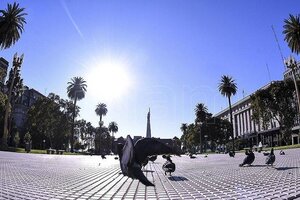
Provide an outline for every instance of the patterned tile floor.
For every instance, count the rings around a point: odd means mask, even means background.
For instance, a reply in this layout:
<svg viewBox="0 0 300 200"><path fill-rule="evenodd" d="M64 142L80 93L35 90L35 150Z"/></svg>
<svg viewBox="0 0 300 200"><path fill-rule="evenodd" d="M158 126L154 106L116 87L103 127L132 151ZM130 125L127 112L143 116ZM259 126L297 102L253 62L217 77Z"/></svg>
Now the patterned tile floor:
<svg viewBox="0 0 300 200"><path fill-rule="evenodd" d="M276 159L274 167L267 167L264 163L266 157L261 153L255 152L256 159L251 167L238 167L245 155L241 153L236 154L235 158L231 158L226 154L220 154L208 155L207 159L203 155L199 155L194 160L186 156L172 158L176 165L176 171L170 176L165 176L161 167L164 162L160 155L154 163L149 163L146 168L145 173L149 180L155 183L155 187L146 187L137 181L124 176L120 174L119 161L114 160L114 156L108 156L104 161L98 156L79 156L23 154L0 151L0 200L5 199L77 199L178 199L300 199L300 149L285 150L286 155L280 156L278 151L275 151Z"/></svg>

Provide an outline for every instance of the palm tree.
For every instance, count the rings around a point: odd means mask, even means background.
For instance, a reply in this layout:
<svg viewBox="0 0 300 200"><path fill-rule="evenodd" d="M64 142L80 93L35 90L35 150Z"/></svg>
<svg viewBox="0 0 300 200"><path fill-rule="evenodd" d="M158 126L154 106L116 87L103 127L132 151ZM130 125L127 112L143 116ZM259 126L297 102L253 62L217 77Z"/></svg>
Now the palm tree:
<svg viewBox="0 0 300 200"><path fill-rule="evenodd" d="M15 2L12 6L12 4L7 4L7 9L5 10L0 10L1 15L0 18L0 48L3 49L9 48L11 46L20 39L20 36L24 30L24 24L26 24L26 22L24 16L28 14L24 12L25 8L19 8L19 4Z"/></svg>
<svg viewBox="0 0 300 200"><path fill-rule="evenodd" d="M96 108L95 111L98 116L100 116L100 118L99 125L102 126L102 116L105 116L107 113L108 112L106 104L102 103L99 103Z"/></svg>
<svg viewBox="0 0 300 200"><path fill-rule="evenodd" d="M74 150L73 148L74 144L74 128L76 109L76 102L84 98L85 96L86 89L87 85L85 83L87 82L81 77L75 77L71 79L71 82L68 82L67 92L70 99L74 101L73 113L72 118L71 139L71 152L75 151Z"/></svg>
<svg viewBox="0 0 300 200"><path fill-rule="evenodd" d="M292 51L293 52L297 54L299 54L300 50L300 21L299 16L294 16L290 14L289 17L289 19L285 19L284 22L285 22L283 34L285 34L285 38L284 39L288 44L288 45Z"/></svg>
<svg viewBox="0 0 300 200"><path fill-rule="evenodd" d="M206 106L202 103L198 103L196 106L195 111L194 109L196 117L195 122L195 124L199 126L199 134L200 142L199 140L200 144L200 153L202 153L202 140L203 142L202 137L202 131L201 129L203 124L206 120L208 116L208 110Z"/></svg>
<svg viewBox="0 0 300 200"><path fill-rule="evenodd" d="M112 134L112 137L114 137L114 133L118 132L118 124L117 123L113 121L114 122L110 122L108 128L109 132L113 133Z"/></svg>
<svg viewBox="0 0 300 200"><path fill-rule="evenodd" d="M102 116L105 116L107 113L108 112L106 104L102 103L99 103L96 107L95 111L98 116L100 116L100 118L99 125L100 127L99 131L100 129L99 135L100 133L99 140L99 148L98 150L100 154L100 147L102 130L103 121L102 120Z"/></svg>
<svg viewBox="0 0 300 200"><path fill-rule="evenodd" d="M232 109L231 106L231 96L236 94L237 90L237 86L234 79L233 78L229 76L223 75L221 78L218 88L220 93L224 96L228 98L229 107L230 115L231 131L230 131L232 136L233 142L233 151L235 151L234 142L233 125Z"/></svg>
<svg viewBox="0 0 300 200"><path fill-rule="evenodd" d="M188 126L187 123L182 123L180 129L183 133L185 136L187 129Z"/></svg>
<svg viewBox="0 0 300 200"><path fill-rule="evenodd" d="M112 153L113 151L113 147L114 133L118 132L118 124L117 123L113 121L114 122L110 122L108 128L109 132L113 133L112 134Z"/></svg>
<svg viewBox="0 0 300 200"><path fill-rule="evenodd" d="M182 123L180 129L183 133L182 137L181 135L181 140L183 143L184 148L186 148L186 138L187 130L188 126L187 123Z"/></svg>
<svg viewBox="0 0 300 200"><path fill-rule="evenodd" d="M194 109L196 117L196 122L203 122L205 121L207 117L208 111L207 107L202 103L198 103L196 106L195 111Z"/></svg>

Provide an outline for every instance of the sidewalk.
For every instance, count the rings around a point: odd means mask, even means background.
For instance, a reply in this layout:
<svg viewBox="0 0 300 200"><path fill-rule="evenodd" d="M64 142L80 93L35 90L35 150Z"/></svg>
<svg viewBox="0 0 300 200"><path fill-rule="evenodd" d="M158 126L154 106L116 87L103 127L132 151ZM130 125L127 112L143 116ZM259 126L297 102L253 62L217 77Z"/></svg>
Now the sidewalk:
<svg viewBox="0 0 300 200"><path fill-rule="evenodd" d="M79 156L24 154L8 152L0 152L0 199L98 199L293 199L300 198L300 149L285 150L286 155L280 156L279 151L275 151L276 159L274 168L265 166L265 155L255 152L256 159L251 167L238 167L245 155L241 153L236 154L235 158L231 158L226 154L211 154L206 158L202 155L198 155L196 159L191 159L187 156L178 157L172 156L173 161L176 165L176 170L171 177L165 176L161 166L166 161L159 156L155 163L148 162L145 173L150 181L155 183L155 187L146 187L137 181L123 176L120 172L118 160L114 160L114 156L108 156L103 161L100 156Z"/></svg>

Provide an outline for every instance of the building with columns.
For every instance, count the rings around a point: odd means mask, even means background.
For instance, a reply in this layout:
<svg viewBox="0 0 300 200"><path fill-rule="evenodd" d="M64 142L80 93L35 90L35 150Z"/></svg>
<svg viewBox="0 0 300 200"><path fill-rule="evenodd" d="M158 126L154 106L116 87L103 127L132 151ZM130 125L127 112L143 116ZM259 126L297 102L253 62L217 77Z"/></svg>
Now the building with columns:
<svg viewBox="0 0 300 200"><path fill-rule="evenodd" d="M245 97L232 105L233 119L233 133L235 138L247 139L250 146L257 145L261 141L265 145L271 146L275 146L280 145L281 138L281 134L279 132L279 123L275 119L271 121L270 126L265 130L261 124L255 122L252 118L252 114L251 101L250 97L252 94ZM213 116L230 121L230 115L229 108L226 108ZM299 137L299 126L297 125L291 130L293 131L292 138L292 144L300 144ZM260 88L261 89L265 89L269 87L272 82Z"/></svg>

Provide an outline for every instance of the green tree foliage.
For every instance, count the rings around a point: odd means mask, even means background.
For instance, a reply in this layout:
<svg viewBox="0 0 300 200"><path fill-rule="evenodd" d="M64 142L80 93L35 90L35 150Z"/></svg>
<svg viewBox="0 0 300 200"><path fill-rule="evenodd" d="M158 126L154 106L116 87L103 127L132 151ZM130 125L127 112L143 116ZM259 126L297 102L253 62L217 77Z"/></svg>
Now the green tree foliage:
<svg viewBox="0 0 300 200"><path fill-rule="evenodd" d="M95 149L98 149L98 153L102 154L106 154L110 153L111 147L112 139L110 135L107 127L103 126L101 127L96 128L95 147Z"/></svg>
<svg viewBox="0 0 300 200"><path fill-rule="evenodd" d="M286 144L289 144L291 140L291 132L292 128L295 124L295 122L297 115L297 110L295 98L294 86L292 81L278 81L272 83L269 87L261 91L256 92L255 94L251 96L251 104L253 111L253 117L257 120L262 121L266 121L264 123L268 124L272 118L276 120L279 124L280 131ZM257 103L259 101L262 103Z"/></svg>
<svg viewBox="0 0 300 200"><path fill-rule="evenodd" d="M19 146L20 140L19 132L17 131L14 136L14 140L13 138L14 142L14 144L16 148Z"/></svg>
<svg viewBox="0 0 300 200"><path fill-rule="evenodd" d="M183 151L194 152L198 149L200 142L200 130L201 132L201 138L202 144L203 146L205 141L210 142L209 148L214 151L217 144L225 144L229 136L230 136L231 124L229 121L213 117L211 113L209 113L206 107L202 102L196 105L195 111L195 115L196 119L195 120L196 124L193 123L189 124L183 123L180 128L183 133L180 140L183 144ZM205 139L205 135L208 137Z"/></svg>
<svg viewBox="0 0 300 200"><path fill-rule="evenodd" d="M269 90L258 90L255 94L250 96L251 100L251 107L253 111L252 115L252 119L256 122L254 123L261 125L264 130L267 130L270 125L270 124L272 117L272 113L270 109L269 103L272 98L270 93Z"/></svg>
<svg viewBox="0 0 300 200"><path fill-rule="evenodd" d="M67 111L71 109L63 110L59 104L50 98L39 98L35 103L28 111L27 128L32 134L33 142L33 148L42 148L42 141L46 139L46 145L53 148L60 149L64 149L64 148L68 142L68 138L70 134L70 122L69 115L70 115Z"/></svg>
<svg viewBox="0 0 300 200"><path fill-rule="evenodd" d="M24 12L25 8L20 8L18 3L13 3L15 4L7 4L7 9L5 10L0 10L0 47L1 49L5 49L10 47L17 42L20 38L20 36L24 30L24 24L26 24L26 21L24 16L28 14Z"/></svg>
<svg viewBox="0 0 300 200"><path fill-rule="evenodd" d="M29 132L27 132L24 136L24 143L29 143L31 140L31 136Z"/></svg>
<svg viewBox="0 0 300 200"><path fill-rule="evenodd" d="M94 143L96 131L94 130L96 130L92 125L90 122L87 122L86 126L87 136L86 138L87 146L88 149L91 149L93 145L92 144Z"/></svg>
<svg viewBox="0 0 300 200"><path fill-rule="evenodd" d="M201 123L205 122L207 118L211 117L213 115L210 113L208 113L208 110L206 106L202 103L198 103L196 106L195 111L194 109L196 117L195 122L197 123Z"/></svg>

